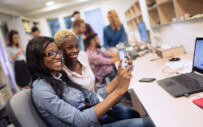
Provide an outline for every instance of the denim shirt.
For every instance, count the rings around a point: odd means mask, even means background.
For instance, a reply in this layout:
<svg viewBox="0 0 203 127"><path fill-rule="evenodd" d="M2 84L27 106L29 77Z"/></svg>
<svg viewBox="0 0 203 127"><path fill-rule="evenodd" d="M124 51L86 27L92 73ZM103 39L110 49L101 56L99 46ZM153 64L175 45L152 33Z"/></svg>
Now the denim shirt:
<svg viewBox="0 0 203 127"><path fill-rule="evenodd" d="M39 112L47 121L49 123L54 127L95 127L99 126L99 123L93 107L85 109L85 99L87 99L92 106L96 105L100 102L99 99L104 98L107 96L106 88L105 87L98 90L98 92L94 92L89 90L85 90L81 91L69 86L65 85L65 88L63 96L64 99L60 99L56 94L54 90L45 80L41 79L38 79L33 82L32 96L36 107Z"/></svg>
<svg viewBox="0 0 203 127"><path fill-rule="evenodd" d="M117 30L112 30L112 29L111 25L109 25L105 27L103 31L104 46L107 50L108 49L112 47L116 47L116 45L120 42L124 43L125 41L126 43L126 35L123 25L121 25L121 29L119 31Z"/></svg>

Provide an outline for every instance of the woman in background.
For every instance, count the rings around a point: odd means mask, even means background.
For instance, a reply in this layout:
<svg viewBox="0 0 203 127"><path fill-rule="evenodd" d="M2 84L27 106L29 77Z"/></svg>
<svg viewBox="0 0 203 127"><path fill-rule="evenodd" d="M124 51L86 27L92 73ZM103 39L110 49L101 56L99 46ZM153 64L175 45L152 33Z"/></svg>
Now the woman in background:
<svg viewBox="0 0 203 127"><path fill-rule="evenodd" d="M126 42L126 36L124 28L120 21L119 17L116 11L114 10L110 10L108 13L108 19L110 24L104 27L103 33L104 39L104 47L111 53L113 53L112 47L116 47L116 45L120 42L124 42L122 43Z"/></svg>
<svg viewBox="0 0 203 127"><path fill-rule="evenodd" d="M8 53L9 61L11 61L13 63L14 67L14 71L16 82L19 87L24 88L24 89L29 88L28 84L29 84L30 79L27 67L25 61L25 50L20 42L19 33L15 30L11 30L8 34Z"/></svg>

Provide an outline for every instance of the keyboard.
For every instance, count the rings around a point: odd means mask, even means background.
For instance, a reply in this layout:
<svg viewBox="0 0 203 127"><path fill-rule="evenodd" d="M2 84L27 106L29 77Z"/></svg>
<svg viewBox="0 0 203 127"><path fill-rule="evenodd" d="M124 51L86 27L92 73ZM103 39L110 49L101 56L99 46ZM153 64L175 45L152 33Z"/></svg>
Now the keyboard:
<svg viewBox="0 0 203 127"><path fill-rule="evenodd" d="M199 81L198 81L190 76L186 75L180 75L178 76L170 78L182 85L191 90L195 90L200 88L200 84Z"/></svg>

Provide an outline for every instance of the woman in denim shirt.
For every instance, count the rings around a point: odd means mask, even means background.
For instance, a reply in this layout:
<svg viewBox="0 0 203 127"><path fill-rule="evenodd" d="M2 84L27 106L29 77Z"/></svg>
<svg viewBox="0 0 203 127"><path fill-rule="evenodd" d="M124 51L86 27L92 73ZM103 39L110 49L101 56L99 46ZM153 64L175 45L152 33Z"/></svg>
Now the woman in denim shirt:
<svg viewBox="0 0 203 127"><path fill-rule="evenodd" d="M28 68L30 72L32 80L32 94L35 105L38 111L47 121L52 127L95 127L100 126L98 119L102 117L118 100L128 89L131 77L131 73L128 66L125 70L122 70L120 60L118 74L118 79L114 81L106 87L98 90L98 92L93 92L86 89L72 82L61 69L62 69L62 53L57 47L52 38L48 37L36 37L31 40L27 47L26 54ZM112 126L121 127L152 126L153 124L149 118L134 118L120 121L108 124L102 125L102 127L114 127ZM89 102L93 107L87 109L84 102ZM99 98L105 99L100 103Z"/></svg>

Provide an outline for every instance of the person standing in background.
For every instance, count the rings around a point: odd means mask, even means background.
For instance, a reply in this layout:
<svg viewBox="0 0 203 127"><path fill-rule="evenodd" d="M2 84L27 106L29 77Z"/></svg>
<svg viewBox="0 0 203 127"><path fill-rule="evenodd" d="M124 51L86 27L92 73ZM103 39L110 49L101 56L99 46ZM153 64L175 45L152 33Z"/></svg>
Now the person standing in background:
<svg viewBox="0 0 203 127"><path fill-rule="evenodd" d="M25 50L21 44L20 42L19 33L15 30L11 30L8 34L8 53L9 61L13 62L14 68L15 79L18 86L25 89L29 88L30 77L29 74L25 61Z"/></svg>
<svg viewBox="0 0 203 127"><path fill-rule="evenodd" d="M122 43L126 42L126 36L124 28L120 21L120 20L116 11L114 10L110 10L108 13L108 19L110 24L104 27L103 31L104 41L104 47L111 53L113 52L112 47L116 47L116 45L120 42L124 42Z"/></svg>
<svg viewBox="0 0 203 127"><path fill-rule="evenodd" d="M88 34L93 33L94 33L94 32L91 26L89 25L91 24L85 23L85 26L86 28L84 32L82 37L83 39L84 40ZM73 12L72 17L75 19L73 20L81 19L80 12L78 11L74 11L74 14Z"/></svg>
<svg viewBox="0 0 203 127"><path fill-rule="evenodd" d="M40 32L38 28L39 27L33 26L31 30L31 33L33 37L37 37L40 36Z"/></svg>
<svg viewBox="0 0 203 127"><path fill-rule="evenodd" d="M82 37L83 32L84 34L85 28L85 24L84 20L80 19L76 19L73 23L72 25L73 27L73 31L77 36L78 38L80 51L85 51L84 43Z"/></svg>

